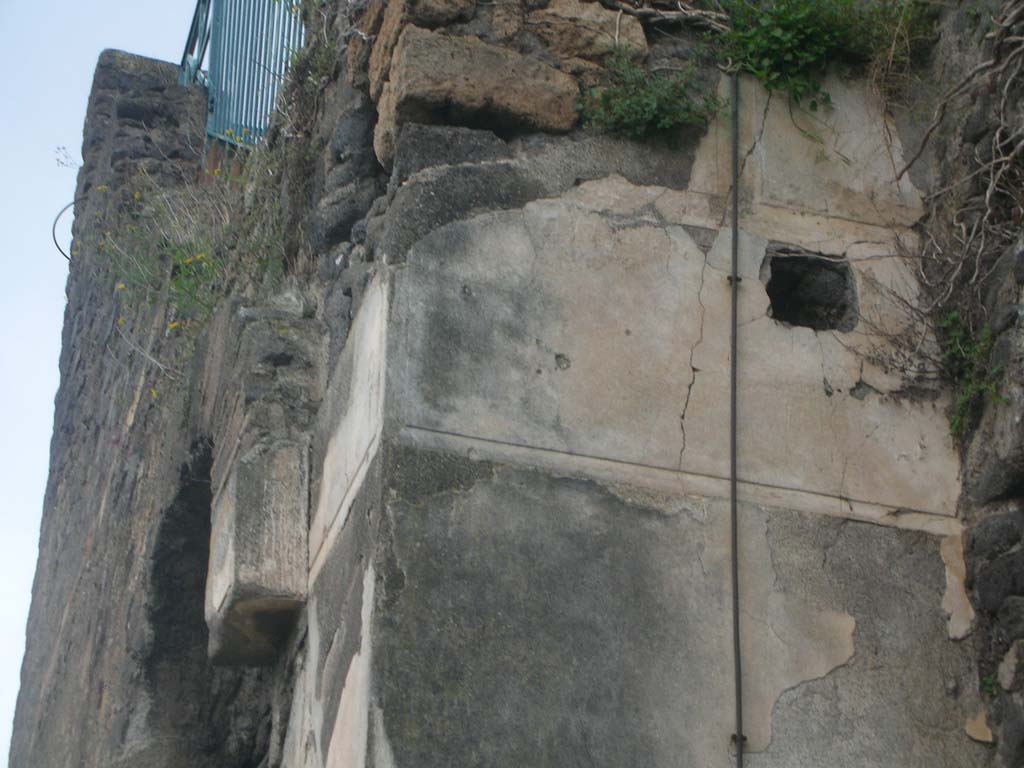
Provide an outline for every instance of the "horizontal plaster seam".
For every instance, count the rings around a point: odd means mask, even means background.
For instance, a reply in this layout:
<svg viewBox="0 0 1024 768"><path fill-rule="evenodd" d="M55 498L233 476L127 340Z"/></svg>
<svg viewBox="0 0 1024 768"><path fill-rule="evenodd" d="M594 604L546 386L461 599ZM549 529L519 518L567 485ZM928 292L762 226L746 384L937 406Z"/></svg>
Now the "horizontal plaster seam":
<svg viewBox="0 0 1024 768"><path fill-rule="evenodd" d="M963 525L956 517L923 510L896 507L885 503L847 497L841 497L816 491L741 479L740 484L754 490L761 489L791 493L832 502L839 501L887 510L886 514L879 519L860 516L838 515L828 512L815 511L811 513L833 518L847 519L896 529L920 531L940 537L959 534ZM729 478L716 475L645 464L607 457L578 453L560 449L532 446L490 438L468 435L450 431L411 424L407 424L402 430L411 433L419 433L453 439L460 442L490 444L540 454L571 457L576 459L601 462L674 475L680 475L726 483ZM900 525L900 518L909 514L916 515L935 525L934 529L916 525ZM750 502L765 507L787 509L770 503Z"/></svg>
<svg viewBox="0 0 1024 768"><path fill-rule="evenodd" d="M881 230L891 233L910 234L914 233L914 227L893 222L886 223L853 218L848 216L840 216L828 211L816 211L808 209L799 209L787 206L758 201L751 206L752 220L748 219L744 229L756 233L759 222L756 215L759 210L780 211L801 216L820 218L829 221L837 221L877 230ZM861 240L854 241L853 245L869 243L873 245L875 241Z"/></svg>

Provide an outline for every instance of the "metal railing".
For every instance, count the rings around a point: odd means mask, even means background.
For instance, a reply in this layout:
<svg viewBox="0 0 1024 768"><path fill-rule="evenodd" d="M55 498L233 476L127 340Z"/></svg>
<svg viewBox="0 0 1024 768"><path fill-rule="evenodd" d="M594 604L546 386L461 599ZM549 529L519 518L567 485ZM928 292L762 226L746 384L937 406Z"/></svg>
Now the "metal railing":
<svg viewBox="0 0 1024 768"><path fill-rule="evenodd" d="M259 142L267 130L279 90L291 63L293 55L304 44L304 30L300 12L301 0L198 0L181 64L180 80L184 84L200 83L208 89L209 99L207 136L239 145L251 145ZM209 69L202 69L205 60Z"/></svg>

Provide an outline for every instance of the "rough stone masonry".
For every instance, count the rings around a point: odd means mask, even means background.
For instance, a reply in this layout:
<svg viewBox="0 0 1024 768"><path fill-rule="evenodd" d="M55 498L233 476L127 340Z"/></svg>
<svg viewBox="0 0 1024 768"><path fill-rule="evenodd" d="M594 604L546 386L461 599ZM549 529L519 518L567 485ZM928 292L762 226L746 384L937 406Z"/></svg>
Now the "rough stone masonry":
<svg viewBox="0 0 1024 768"><path fill-rule="evenodd" d="M205 95L176 85L175 67L111 51L101 55L87 117L50 474L10 768L392 768L538 766L725 768L733 763L729 507L730 130L726 118L682 135L678 147L641 145L580 130L574 104L616 39L666 67L689 61L695 42L647 32L637 20L580 0L484 3L465 0L371 0L364 10L324 12L339 43L309 134L310 191L284 200L300 218L314 270L290 275L269 294L238 281L191 348L166 331L167 307L159 302L119 326L122 296L98 242L131 223L123 206L139 164L169 189L197 179ZM903 304L920 300L913 272L898 255L917 240L930 178L894 178L908 136L865 82L829 79L835 110L810 118L747 78L742 81L740 206L740 552L747 763L758 768L1019 766L1007 729L994 749L975 644L991 613L1019 634L1004 652L1020 654L1019 485L993 466L1017 466L1016 399L994 405L965 463L948 431L949 394L876 364ZM965 497L1001 507L971 531L964 560ZM994 301L1017 305L1020 289L1013 269ZM1017 691L1016 655L998 673L1008 692ZM710 68L703 81L727 98L727 84Z"/></svg>

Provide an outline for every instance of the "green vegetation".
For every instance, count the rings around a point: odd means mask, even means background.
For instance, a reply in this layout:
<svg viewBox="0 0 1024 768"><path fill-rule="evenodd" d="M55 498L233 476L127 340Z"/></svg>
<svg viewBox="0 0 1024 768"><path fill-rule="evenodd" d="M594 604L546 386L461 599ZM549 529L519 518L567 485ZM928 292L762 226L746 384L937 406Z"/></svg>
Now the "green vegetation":
<svg viewBox="0 0 1024 768"><path fill-rule="evenodd" d="M605 60L609 81L608 86L587 90L579 106L586 127L643 141L660 138L671 142L675 134L681 127L706 124L719 108L718 99L711 93L695 95L695 69L691 68L666 74L652 71L630 58L626 52L617 51Z"/></svg>
<svg viewBox="0 0 1024 768"><path fill-rule="evenodd" d="M130 223L115 233L107 232L99 243L100 252L105 255L116 289L122 296L122 311L129 314L160 299L167 302L168 331L178 333L199 328L237 277L256 284L273 283L283 273L285 262L280 206L274 192L278 164L267 149L261 147L247 153L245 170L233 175L220 169L204 173L200 179L167 184L141 172L118 206L130 212ZM233 158L224 160L224 168L242 168ZM253 181L258 178L264 182L265 193ZM122 314L117 323L124 326L126 319ZM246 189L252 190L246 205Z"/></svg>
<svg viewBox="0 0 1024 768"><path fill-rule="evenodd" d="M796 104L805 104L812 110L831 105L831 96L823 87L823 79L830 66L867 75L883 95L892 96L905 86L913 67L922 61L935 36L936 6L928 0L724 0L718 4L729 14L729 30L708 34L709 50L721 64L754 75L770 90L786 92ZM579 105L586 127L643 141L658 138L671 140L682 126L706 124L720 106L716 96L699 90L694 67L670 73L652 71L620 49L605 60L608 84L587 90Z"/></svg>
<svg viewBox="0 0 1024 768"><path fill-rule="evenodd" d="M981 690L989 696L993 697L997 695L998 691L996 675L990 674L981 678Z"/></svg>
<svg viewBox="0 0 1024 768"><path fill-rule="evenodd" d="M889 92L932 41L935 13L932 6L921 0L731 0L726 4L731 20L731 28L716 41L722 60L757 77L767 88L786 92L798 103L806 102L812 110L831 103L829 94L822 88L822 77L829 66L869 71L873 79L883 91Z"/></svg>
<svg viewBox="0 0 1024 768"><path fill-rule="evenodd" d="M987 396L998 398L1002 366L989 366L994 343L994 337L990 328L984 325L976 334L956 311L945 314L938 323L941 339L941 352L940 361L945 375L955 383L956 389L951 418L951 432L956 436L962 436L969 429L978 404Z"/></svg>
<svg viewBox="0 0 1024 768"><path fill-rule="evenodd" d="M186 183L180 188L164 186L141 172L125 204L131 212L131 223L115 235L107 232L98 247L109 259L117 290L124 293L123 305L127 309L150 303L162 295L167 299L172 331L207 318L215 303L224 268L226 250L223 235L231 211L228 184L212 177L208 183Z"/></svg>

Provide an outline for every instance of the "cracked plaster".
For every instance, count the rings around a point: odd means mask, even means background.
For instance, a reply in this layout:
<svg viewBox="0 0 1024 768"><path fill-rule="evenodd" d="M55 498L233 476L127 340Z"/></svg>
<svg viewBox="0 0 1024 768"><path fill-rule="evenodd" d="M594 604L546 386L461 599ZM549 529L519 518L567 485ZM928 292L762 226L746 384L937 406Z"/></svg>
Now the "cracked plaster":
<svg viewBox="0 0 1024 768"><path fill-rule="evenodd" d="M728 477L728 282L731 234L720 230L706 254L684 225L701 227L686 212L665 202L678 194L662 188L642 188L614 177L581 185L561 198L535 201L521 210L487 214L443 227L417 243L397 278L397 312L402 329L395 359L403 361L392 389L402 412L399 426L709 478ZM897 396L907 382L866 365L858 351L883 342L861 327L849 334L792 327L772 320L761 274L768 239L755 231L740 231L740 428L741 478L753 494L764 488L813 494L812 511L917 527L922 521L913 514L952 519L959 490L959 463L947 430L944 393L918 400ZM828 234L849 257L863 306L882 312L887 300L873 289L879 279L900 286L900 264L855 250L864 243L858 226L843 235L842 222ZM850 396L861 381L876 391L863 398ZM958 531L953 520L947 527L936 521L935 530ZM567 357L572 367L555 365L556 354Z"/></svg>

